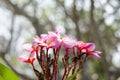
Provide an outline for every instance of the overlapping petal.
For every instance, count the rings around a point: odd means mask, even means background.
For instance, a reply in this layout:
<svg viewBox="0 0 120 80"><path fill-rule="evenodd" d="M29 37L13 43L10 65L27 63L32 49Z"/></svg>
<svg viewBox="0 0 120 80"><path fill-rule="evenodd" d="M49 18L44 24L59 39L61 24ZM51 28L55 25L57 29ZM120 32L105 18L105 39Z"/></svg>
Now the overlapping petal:
<svg viewBox="0 0 120 80"><path fill-rule="evenodd" d="M31 44L24 44L23 47L24 50L28 52L32 52L33 50L33 49Z"/></svg>
<svg viewBox="0 0 120 80"><path fill-rule="evenodd" d="M22 55L18 57L20 61L33 64L33 63L35 59L35 57L32 52L29 56L25 55Z"/></svg>
<svg viewBox="0 0 120 80"><path fill-rule="evenodd" d="M95 49L95 44L93 43L86 43L86 46L87 50L92 51L96 50Z"/></svg>
<svg viewBox="0 0 120 80"><path fill-rule="evenodd" d="M61 39L62 41L62 45L66 48L73 48L75 45L75 43L73 39L67 36L65 36Z"/></svg>

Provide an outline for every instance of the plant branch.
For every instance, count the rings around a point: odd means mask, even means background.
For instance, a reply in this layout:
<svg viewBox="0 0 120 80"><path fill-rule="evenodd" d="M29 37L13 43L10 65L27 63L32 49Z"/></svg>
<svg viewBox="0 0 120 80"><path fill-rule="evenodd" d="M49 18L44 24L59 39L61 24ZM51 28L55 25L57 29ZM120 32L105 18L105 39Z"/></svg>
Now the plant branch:
<svg viewBox="0 0 120 80"><path fill-rule="evenodd" d="M18 6L14 4L9 0L0 0L4 2L6 8L7 8L15 14L24 16L25 17L31 22L36 31L37 35L39 35L44 32L45 32L45 30L43 26L45 25L40 24L38 18L34 17L36 16L31 16L24 11L23 8L19 8Z"/></svg>

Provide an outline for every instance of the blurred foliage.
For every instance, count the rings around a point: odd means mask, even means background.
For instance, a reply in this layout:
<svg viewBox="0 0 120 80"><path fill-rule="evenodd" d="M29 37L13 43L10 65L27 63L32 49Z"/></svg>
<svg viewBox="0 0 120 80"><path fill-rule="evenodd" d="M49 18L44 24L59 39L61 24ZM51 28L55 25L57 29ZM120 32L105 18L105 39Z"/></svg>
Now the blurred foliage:
<svg viewBox="0 0 120 80"><path fill-rule="evenodd" d="M14 73L14 72L2 64L0 62L0 80L20 80Z"/></svg>

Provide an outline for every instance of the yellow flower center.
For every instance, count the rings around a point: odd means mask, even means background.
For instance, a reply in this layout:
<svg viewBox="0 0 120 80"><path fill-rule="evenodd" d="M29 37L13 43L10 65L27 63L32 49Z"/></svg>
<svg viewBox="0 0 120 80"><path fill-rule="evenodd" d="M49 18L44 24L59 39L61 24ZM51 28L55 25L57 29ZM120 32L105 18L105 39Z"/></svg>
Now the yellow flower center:
<svg viewBox="0 0 120 80"><path fill-rule="evenodd" d="M48 40L47 45L50 45L52 43L49 41Z"/></svg>

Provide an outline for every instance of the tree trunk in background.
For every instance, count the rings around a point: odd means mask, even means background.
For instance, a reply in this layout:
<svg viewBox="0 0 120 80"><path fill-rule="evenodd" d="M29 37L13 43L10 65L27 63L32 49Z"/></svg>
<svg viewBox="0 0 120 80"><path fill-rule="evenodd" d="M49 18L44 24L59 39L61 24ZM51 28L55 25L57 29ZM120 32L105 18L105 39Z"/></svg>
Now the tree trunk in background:
<svg viewBox="0 0 120 80"><path fill-rule="evenodd" d="M98 25L96 25L96 23L94 19L94 0L91 0L91 5L89 14L90 14L89 18L90 22L90 26L88 27L90 27L90 31L93 36L93 41L97 43L95 44L99 44L96 46L99 46L99 48L102 52L102 56L101 63L99 63L103 66L101 66L101 70L103 70L103 72L105 80L108 80L107 75L108 71L107 73L108 69L108 65L106 65L107 63L106 58L106 54L105 47L103 45L100 32L99 29L100 26Z"/></svg>

